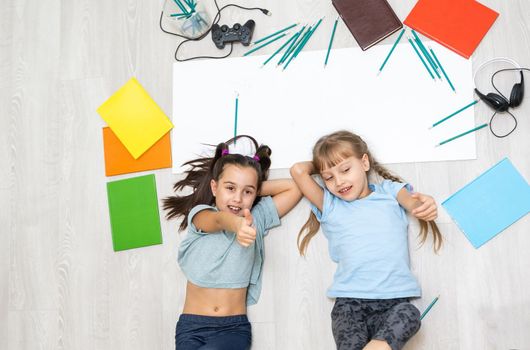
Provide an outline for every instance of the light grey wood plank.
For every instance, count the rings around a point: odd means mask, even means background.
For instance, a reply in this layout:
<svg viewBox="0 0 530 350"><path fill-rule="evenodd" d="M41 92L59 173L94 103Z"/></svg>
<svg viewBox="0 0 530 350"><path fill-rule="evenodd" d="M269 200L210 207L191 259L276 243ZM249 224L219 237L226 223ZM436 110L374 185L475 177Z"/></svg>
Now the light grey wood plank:
<svg viewBox="0 0 530 350"><path fill-rule="evenodd" d="M27 350L36 349L50 350L59 348L56 342L57 336L58 316L56 311L9 311L9 324L8 331L10 336L7 349Z"/></svg>
<svg viewBox="0 0 530 350"><path fill-rule="evenodd" d="M0 167L0 217L6 244L0 248L0 300L0 348L87 349L173 349L175 324L184 302L186 281L175 260L182 235L178 233L178 222L161 219L164 245L116 253L112 251L105 182L155 172L159 199L172 193L172 185L178 178L167 169L108 178L104 176L101 129L104 124L95 111L100 104L134 75L169 116L172 112L172 63L178 39L160 32L158 23L162 2L118 2L80 0L72 2L7 2L0 15L0 159L5 166ZM441 207L439 222L446 244L437 256L432 251L430 242L418 248L416 221L411 219L410 242L412 268L423 288L423 297L413 302L422 310L439 292L440 300L425 319L421 329L405 349L524 349L530 347L530 299L528 295L530 262L524 248L530 245L530 219L526 216L478 250L474 249ZM298 256L295 237L309 214L309 205L304 199L266 239L266 257L261 301L248 309L254 332L254 349L334 349L329 317L333 302L325 296L336 266L329 259L326 240L320 232L311 244L306 259ZM521 106L514 111L520 123L518 129L506 139L496 139L486 129L476 134L477 160L386 165L413 185L417 191L432 194L438 204L507 155L525 177L530 178L530 145L528 117L530 106L527 96ZM330 3L313 1L263 2L252 0L241 5L268 7L273 16L231 8L223 13L221 24L243 23L251 17L256 21L255 39L294 22L313 22L323 15L327 16L307 46L308 50L326 49L336 13ZM530 67L529 1L482 0L484 4L502 13L472 57L474 70L482 62L496 56L510 57ZM221 55L208 38L187 44L182 51L182 56ZM358 46L343 23L338 24L334 48ZM501 64L493 64L477 76L477 85L490 92L489 75ZM389 0L402 21L414 3ZM475 107L475 123L487 121L491 112L482 102ZM516 79L508 74L499 78L499 87L507 94ZM215 86L215 77L198 77L205 80L204 101ZM233 56L241 56L248 48L235 44ZM270 177L289 176L286 170L274 170ZM501 127L509 126L509 119L499 119ZM273 52L273 46L263 49L262 54ZM185 131L175 127L174 137ZM384 41L392 44L394 36Z"/></svg>

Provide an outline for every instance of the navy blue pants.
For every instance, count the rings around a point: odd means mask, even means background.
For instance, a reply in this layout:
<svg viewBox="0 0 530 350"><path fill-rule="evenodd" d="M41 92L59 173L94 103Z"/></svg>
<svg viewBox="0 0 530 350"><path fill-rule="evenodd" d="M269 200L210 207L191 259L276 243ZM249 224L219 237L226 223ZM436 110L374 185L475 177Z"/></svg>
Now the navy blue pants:
<svg viewBox="0 0 530 350"><path fill-rule="evenodd" d="M194 315L192 314L182 314L177 322L175 340L176 350L246 350L250 349L251 343L251 326L246 315L241 315L221 317Z"/></svg>

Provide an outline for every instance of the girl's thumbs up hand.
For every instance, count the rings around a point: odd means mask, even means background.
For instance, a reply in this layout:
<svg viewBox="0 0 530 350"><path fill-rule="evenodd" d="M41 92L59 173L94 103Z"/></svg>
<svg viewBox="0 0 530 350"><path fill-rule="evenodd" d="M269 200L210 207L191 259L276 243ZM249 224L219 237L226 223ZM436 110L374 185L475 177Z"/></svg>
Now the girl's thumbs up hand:
<svg viewBox="0 0 530 350"><path fill-rule="evenodd" d="M240 245L244 247L248 247L255 241L256 237L256 228L252 227L253 219L252 215L249 209L244 209L243 213L243 217L241 217L236 234L236 238Z"/></svg>

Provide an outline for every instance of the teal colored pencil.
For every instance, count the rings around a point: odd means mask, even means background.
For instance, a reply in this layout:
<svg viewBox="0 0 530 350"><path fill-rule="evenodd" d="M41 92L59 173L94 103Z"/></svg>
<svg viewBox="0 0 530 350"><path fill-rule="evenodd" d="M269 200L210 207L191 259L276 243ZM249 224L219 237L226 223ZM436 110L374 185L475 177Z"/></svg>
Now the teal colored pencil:
<svg viewBox="0 0 530 350"><path fill-rule="evenodd" d="M476 100L471 103L463 107L455 112L444 118L433 124L429 129L430 129L436 126L449 119L455 115L476 104L477 102L478 104L478 100Z"/></svg>
<svg viewBox="0 0 530 350"><path fill-rule="evenodd" d="M299 46L305 39L305 38L311 30L311 26L309 26L305 32L300 33L296 42L292 45L278 64L279 65L283 63L290 58L295 51L296 51Z"/></svg>
<svg viewBox="0 0 530 350"><path fill-rule="evenodd" d="M255 48L250 50L243 54L245 55L242 56L246 56L268 45L280 39L289 33L284 33L266 42L259 46L255 47Z"/></svg>
<svg viewBox="0 0 530 350"><path fill-rule="evenodd" d="M409 36L408 39L408 40L411 45L419 58L423 64L425 68L428 72L432 79L435 79L434 75L431 72L429 68L418 50L413 42Z"/></svg>
<svg viewBox="0 0 530 350"><path fill-rule="evenodd" d="M295 53L295 57L301 52L307 43L310 39L321 23L324 17L322 17L317 23L310 31L307 36L302 43Z"/></svg>
<svg viewBox="0 0 530 350"><path fill-rule="evenodd" d="M433 50L429 47L430 52L431 52L433 57L441 70L443 74L450 86L453 91L456 92L456 91L452 83L446 73L443 67L437 57Z"/></svg>
<svg viewBox="0 0 530 350"><path fill-rule="evenodd" d="M378 75L382 70L383 68L386 64L394 50L405 32L405 28L403 28L398 36L391 49L387 55L379 70Z"/></svg>
<svg viewBox="0 0 530 350"><path fill-rule="evenodd" d="M291 50L295 45L300 35L303 31L305 29L306 25L304 25L301 30L294 34L293 36L294 38L290 45L288 47L284 54L282 56L277 64L278 65L280 65L288 54L292 51Z"/></svg>
<svg viewBox="0 0 530 350"><path fill-rule="evenodd" d="M253 43L253 44L257 44L266 40L270 38L286 31L298 25L298 23L295 23L287 27L277 31L269 35L254 42Z"/></svg>
<svg viewBox="0 0 530 350"><path fill-rule="evenodd" d="M429 305L423 313L422 314L421 313L420 320L422 320L434 305L437 302L439 298L439 296L437 296Z"/></svg>
<svg viewBox="0 0 530 350"><path fill-rule="evenodd" d="M285 70L293 59L296 58L301 51L309 40L318 27L322 21L322 17L313 28L309 30L306 36L301 43L296 49L284 67L283 70Z"/></svg>
<svg viewBox="0 0 530 350"><path fill-rule="evenodd" d="M189 14L189 12L187 10L180 1L181 0L174 0L175 3L180 9L184 14Z"/></svg>
<svg viewBox="0 0 530 350"><path fill-rule="evenodd" d="M330 39L327 52L324 66L327 66L328 61L332 45L334 38L335 33L339 18L339 16L337 16L337 17L334 24Z"/></svg>
<svg viewBox="0 0 530 350"><path fill-rule="evenodd" d="M308 37L311 35L312 31L312 26L310 26L307 31L302 37L299 41L297 45L293 49L290 55L286 60L285 64L284 65L283 70L285 70L292 60L296 57L298 52L300 51Z"/></svg>
<svg viewBox="0 0 530 350"><path fill-rule="evenodd" d="M460 134L453 137L449 139L443 141L436 145L436 147L437 147L452 141L456 139L466 135L470 133L481 129L489 125L486 123L479 126Z"/></svg>
<svg viewBox="0 0 530 350"><path fill-rule="evenodd" d="M239 93L236 94L235 106L235 110L234 127L234 146L236 143L237 130L238 116L238 99Z"/></svg>
<svg viewBox="0 0 530 350"><path fill-rule="evenodd" d="M171 14L170 17L183 17L188 16L188 14L182 13L178 13L176 14Z"/></svg>
<svg viewBox="0 0 530 350"><path fill-rule="evenodd" d="M294 40L295 40L297 36L296 34L298 33L296 33L290 38L277 50L261 65L264 66L273 58L280 52L288 45Z"/></svg>
<svg viewBox="0 0 530 350"><path fill-rule="evenodd" d="M436 64L427 50L423 44L421 40L417 34L414 30L411 30L415 38L415 41L426 59L435 73L440 80L442 78L438 72Z"/></svg>

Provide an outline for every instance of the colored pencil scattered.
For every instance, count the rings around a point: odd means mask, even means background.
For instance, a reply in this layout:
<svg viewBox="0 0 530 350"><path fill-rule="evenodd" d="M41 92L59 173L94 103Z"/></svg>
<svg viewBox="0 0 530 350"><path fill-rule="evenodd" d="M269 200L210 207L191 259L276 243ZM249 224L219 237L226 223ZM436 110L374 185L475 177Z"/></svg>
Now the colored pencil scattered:
<svg viewBox="0 0 530 350"><path fill-rule="evenodd" d="M438 300L439 298L439 296L437 296L429 305L423 313L421 314L420 319L421 320L425 317L430 310Z"/></svg>
<svg viewBox="0 0 530 350"><path fill-rule="evenodd" d="M326 67L328 62L329 57L333 42L335 33L339 18L339 16L337 16L336 20L335 20L331 35L330 39L326 56L325 60L324 67Z"/></svg>
<svg viewBox="0 0 530 350"><path fill-rule="evenodd" d="M456 91L451 81L447 75L443 67L431 47L429 47L429 49L432 55L436 62L443 74L450 86L453 91L456 92Z"/></svg>
<svg viewBox="0 0 530 350"><path fill-rule="evenodd" d="M468 134L472 132L474 132L488 126L488 123L485 123L472 129L455 136L449 139L445 140L441 142L434 147L437 147L443 145L452 141Z"/></svg>
<svg viewBox="0 0 530 350"><path fill-rule="evenodd" d="M386 64L395 48L399 42L405 32L405 28L404 27L398 36L391 49L386 57L384 61L379 69L378 74L380 73Z"/></svg>
<svg viewBox="0 0 530 350"><path fill-rule="evenodd" d="M234 127L234 146L236 143L237 130L238 116L238 101L239 93L236 93L235 106L235 110Z"/></svg>
<svg viewBox="0 0 530 350"><path fill-rule="evenodd" d="M245 52L243 56L246 56L268 45L280 39L289 33L284 33L280 35L250 50L246 52Z"/></svg>
<svg viewBox="0 0 530 350"><path fill-rule="evenodd" d="M457 114L474 105L479 102L476 100L471 103L463 107L455 112L444 118L433 124L429 129L433 128Z"/></svg>
<svg viewBox="0 0 530 350"><path fill-rule="evenodd" d="M262 64L262 68L264 66L271 60L288 45L295 40L296 40L297 36L297 33L294 34L278 49Z"/></svg>
<svg viewBox="0 0 530 350"><path fill-rule="evenodd" d="M265 36L265 37L253 42L253 44L257 44L266 40L277 35L286 31L298 25L298 23L295 23L291 25L275 32L269 35Z"/></svg>
<svg viewBox="0 0 530 350"><path fill-rule="evenodd" d="M408 40L410 44L413 48L419 58L423 64L425 68L428 72L432 79L435 79L434 75L431 72L425 61L420 53L416 47L414 43L410 37L408 37Z"/></svg>

